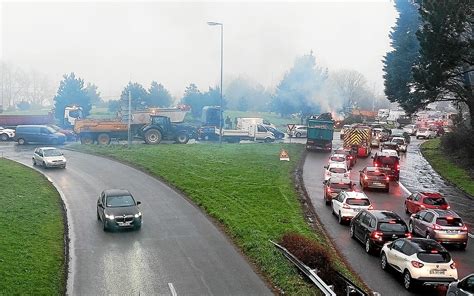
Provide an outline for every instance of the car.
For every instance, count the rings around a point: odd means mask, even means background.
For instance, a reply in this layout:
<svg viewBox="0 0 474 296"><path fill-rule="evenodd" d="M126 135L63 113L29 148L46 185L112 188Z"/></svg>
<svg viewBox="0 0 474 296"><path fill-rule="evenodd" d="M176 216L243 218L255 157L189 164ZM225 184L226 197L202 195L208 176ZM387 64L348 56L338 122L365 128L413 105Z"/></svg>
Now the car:
<svg viewBox="0 0 474 296"><path fill-rule="evenodd" d="M363 190L367 188L378 188L383 189L387 192L389 192L390 184L390 179L386 168L369 166L360 171L359 170L360 175L359 182Z"/></svg>
<svg viewBox="0 0 474 296"><path fill-rule="evenodd" d="M349 178L350 172L347 167L346 164L340 163L331 163L323 167L326 169L325 174L325 181L332 177Z"/></svg>
<svg viewBox="0 0 474 296"><path fill-rule="evenodd" d="M102 226L104 231L111 229L130 228L140 229L142 225L143 221L142 213L138 207L141 203L140 201L136 201L130 192L124 189L108 189L103 191L102 192L97 201L97 219L102 222Z"/></svg>
<svg viewBox="0 0 474 296"><path fill-rule="evenodd" d="M296 125L292 131L291 130L290 136L293 136L297 138L302 137L307 137L307 126L303 125Z"/></svg>
<svg viewBox="0 0 474 296"><path fill-rule="evenodd" d="M420 210L429 209L440 209L447 210L451 208L445 198L439 193L435 192L415 192L407 197L405 201L405 211L407 214L411 214L419 212Z"/></svg>
<svg viewBox="0 0 474 296"><path fill-rule="evenodd" d="M396 143L398 146L398 151L405 152L407 152L407 148L408 144L407 143L403 137L393 137L391 141L392 143Z"/></svg>
<svg viewBox="0 0 474 296"><path fill-rule="evenodd" d="M399 180L400 170L399 158L397 152L393 150L383 150L379 153L376 153L373 157L373 166L378 167L388 168L389 170L386 171L386 173L389 177L389 178L397 181Z"/></svg>
<svg viewBox="0 0 474 296"><path fill-rule="evenodd" d="M285 136L285 134L277 129L271 126L267 125L264 126L274 135L275 139L283 139Z"/></svg>
<svg viewBox="0 0 474 296"><path fill-rule="evenodd" d="M444 247L434 240L422 238L401 238L384 245L381 251L381 268L386 271L390 267L396 271L403 275L403 284L406 290L413 290L418 284L423 285L431 285L435 286L442 285L446 285L458 279L458 274L455 262L452 259L450 254Z"/></svg>
<svg viewBox="0 0 474 296"><path fill-rule="evenodd" d="M348 178L341 178L333 177L323 182L324 188L324 200L326 204L326 205L330 205L333 198L337 196L339 192L344 191L352 191L354 187L354 185L350 179Z"/></svg>
<svg viewBox="0 0 474 296"><path fill-rule="evenodd" d="M75 133L72 130L64 129L56 125L49 124L51 125L47 125L52 128L57 132L64 134L66 136L66 140L69 141L76 141L77 137Z"/></svg>
<svg viewBox="0 0 474 296"><path fill-rule="evenodd" d="M416 135L417 129L416 125L412 124L408 125L407 125L402 128L404 131L413 136Z"/></svg>
<svg viewBox="0 0 474 296"><path fill-rule="evenodd" d="M369 255L380 249L388 242L400 238L411 237L411 233L409 232L408 227L404 220L399 215L394 212L386 210L363 210L352 219L350 225L350 236L355 239L363 243L365 247L365 250Z"/></svg>
<svg viewBox="0 0 474 296"><path fill-rule="evenodd" d="M435 132L430 130L430 129L425 128L421 128L417 131L416 135L416 139L422 139L420 138L427 139L431 139L436 137L436 133Z"/></svg>
<svg viewBox="0 0 474 296"><path fill-rule="evenodd" d="M349 169L350 169L356 164L357 160L357 153L353 150L349 148L348 148L339 147L334 150L333 151L334 154L344 154L346 157L347 162L348 160L349 165Z"/></svg>
<svg viewBox="0 0 474 296"><path fill-rule="evenodd" d="M338 217L338 222L341 224L348 220L350 220L355 216L362 210L373 209L373 207L368 197L362 192L354 192L356 191L349 192L345 191L341 191L336 197L332 199L332 213Z"/></svg>
<svg viewBox="0 0 474 296"><path fill-rule="evenodd" d="M392 150L397 152L397 155L399 155L400 150L400 146L395 142L387 141L389 142L385 142L380 145L380 149L383 150Z"/></svg>
<svg viewBox="0 0 474 296"><path fill-rule="evenodd" d="M444 244L456 244L463 250L467 247L468 237L468 231L467 227L463 222L460 216L452 210L443 210L433 209L431 210L424 210L412 215L411 216L409 222L409 228L413 235L418 235L424 237L433 239Z"/></svg>
<svg viewBox="0 0 474 296"><path fill-rule="evenodd" d="M64 134L57 132L52 128L46 125L19 125L16 129L14 139L20 145L31 143L44 143L52 145L63 144L67 138Z"/></svg>
<svg viewBox="0 0 474 296"><path fill-rule="evenodd" d="M35 148L32 160L34 166L39 165L43 166L43 168L54 168L52 167L66 168L67 161L62 152L58 149L54 147L39 147Z"/></svg>
<svg viewBox="0 0 474 296"><path fill-rule="evenodd" d="M15 130L6 128L0 126L0 141L7 141L14 138L15 134Z"/></svg>
<svg viewBox="0 0 474 296"><path fill-rule="evenodd" d="M340 163L345 164L348 169L350 168L350 159L348 159L347 160L346 155L342 154L332 154L329 158L328 164L335 163Z"/></svg>
<svg viewBox="0 0 474 296"><path fill-rule="evenodd" d="M411 138L410 134L405 131L402 129L393 129L390 131L390 135L388 140L390 141L395 137L403 137L406 141L407 145L408 144L411 142Z"/></svg>
<svg viewBox="0 0 474 296"><path fill-rule="evenodd" d="M451 282L448 287L447 294L447 296L474 296L474 274L470 274L459 281Z"/></svg>

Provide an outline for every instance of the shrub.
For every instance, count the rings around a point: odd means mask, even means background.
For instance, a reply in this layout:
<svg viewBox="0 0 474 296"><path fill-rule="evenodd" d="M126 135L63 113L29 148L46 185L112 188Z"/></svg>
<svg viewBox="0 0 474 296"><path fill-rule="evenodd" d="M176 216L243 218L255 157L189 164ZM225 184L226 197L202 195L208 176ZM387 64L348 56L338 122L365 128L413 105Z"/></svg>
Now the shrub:
<svg viewBox="0 0 474 296"><path fill-rule="evenodd" d="M444 134L441 138L441 146L444 151L445 152L458 158L462 158L464 163L468 165L474 163L474 143L473 130L464 126L458 126L453 132Z"/></svg>

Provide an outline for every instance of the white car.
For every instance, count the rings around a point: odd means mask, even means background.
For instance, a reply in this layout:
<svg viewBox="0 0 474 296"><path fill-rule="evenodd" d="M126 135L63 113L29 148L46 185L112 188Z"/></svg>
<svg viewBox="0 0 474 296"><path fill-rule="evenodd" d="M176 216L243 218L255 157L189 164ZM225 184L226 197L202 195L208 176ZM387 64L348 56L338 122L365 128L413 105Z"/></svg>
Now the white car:
<svg viewBox="0 0 474 296"><path fill-rule="evenodd" d="M436 241L430 239L418 238L406 239L408 238L401 238L389 243L385 244L381 251L381 269L386 270L390 267L403 275L403 281L404 287L408 290L412 290L417 283L424 285L446 285L459 279L456 266L448 251Z"/></svg>
<svg viewBox="0 0 474 296"><path fill-rule="evenodd" d="M403 130L409 134L410 135L416 135L417 131L417 129L416 125L412 124L413 125L408 125L404 127L403 126Z"/></svg>
<svg viewBox="0 0 474 296"><path fill-rule="evenodd" d="M349 169L350 164L350 160L346 158L346 155L342 154L334 154L330 156L328 164L335 163L340 163L345 164L347 169Z"/></svg>
<svg viewBox="0 0 474 296"><path fill-rule="evenodd" d="M362 192L358 192L352 191L351 192L341 191L336 197L332 199L332 211L338 218L340 224L347 220L351 220L355 216L362 210L374 209L370 201L366 195Z"/></svg>
<svg viewBox="0 0 474 296"><path fill-rule="evenodd" d="M425 128L420 128L416 133L416 138L418 139L422 138L424 139L428 139L435 138L436 136L436 132L430 130Z"/></svg>
<svg viewBox="0 0 474 296"><path fill-rule="evenodd" d="M52 147L39 147L35 149L33 157L32 156L33 165L40 165L46 168L58 167L62 168L66 168L67 161L62 152L56 148Z"/></svg>
<svg viewBox="0 0 474 296"><path fill-rule="evenodd" d="M350 174L350 172L347 167L348 166L344 163L329 163L329 164L325 166L326 170L324 179L325 181L332 177L341 178L348 178Z"/></svg>
<svg viewBox="0 0 474 296"><path fill-rule="evenodd" d="M7 129L7 128L0 127L0 140L3 141L7 141L11 139L15 136L15 130L11 129Z"/></svg>
<svg viewBox="0 0 474 296"><path fill-rule="evenodd" d="M297 138L302 137L307 137L307 126L301 125L296 125L293 130L292 130L290 135Z"/></svg>
<svg viewBox="0 0 474 296"><path fill-rule="evenodd" d="M399 151L403 152L407 152L407 148L408 144L406 142L405 138L401 137L396 137L392 138L391 142L396 143L398 144L399 150Z"/></svg>

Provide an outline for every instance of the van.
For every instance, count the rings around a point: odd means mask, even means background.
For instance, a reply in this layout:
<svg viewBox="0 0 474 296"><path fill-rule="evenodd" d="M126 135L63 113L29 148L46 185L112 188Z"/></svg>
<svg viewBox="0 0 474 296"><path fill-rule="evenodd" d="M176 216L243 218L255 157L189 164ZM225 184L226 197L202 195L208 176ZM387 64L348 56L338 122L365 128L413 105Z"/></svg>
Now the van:
<svg viewBox="0 0 474 296"><path fill-rule="evenodd" d="M63 144L67 138L64 134L57 132L52 128L48 126L44 125L20 125L16 128L14 140L20 145L31 143L42 143L55 145L56 144Z"/></svg>

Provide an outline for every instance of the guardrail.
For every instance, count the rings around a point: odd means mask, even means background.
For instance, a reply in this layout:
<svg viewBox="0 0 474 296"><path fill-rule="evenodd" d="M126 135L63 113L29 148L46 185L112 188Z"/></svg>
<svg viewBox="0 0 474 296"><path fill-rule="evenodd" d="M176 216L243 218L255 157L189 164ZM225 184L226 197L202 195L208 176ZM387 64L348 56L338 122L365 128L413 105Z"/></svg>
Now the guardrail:
<svg viewBox="0 0 474 296"><path fill-rule="evenodd" d="M292 262L300 271L304 273L321 292L326 296L332 296L337 295L333 290L333 285L327 285L317 274L317 270L310 268L293 255L287 249L280 245L270 240L270 242L282 252L284 256ZM341 273L336 271L337 275L346 283L345 292L346 290L346 295L357 295L368 296L368 294L361 289L354 283L349 279ZM371 295L380 295L379 293L375 292Z"/></svg>

